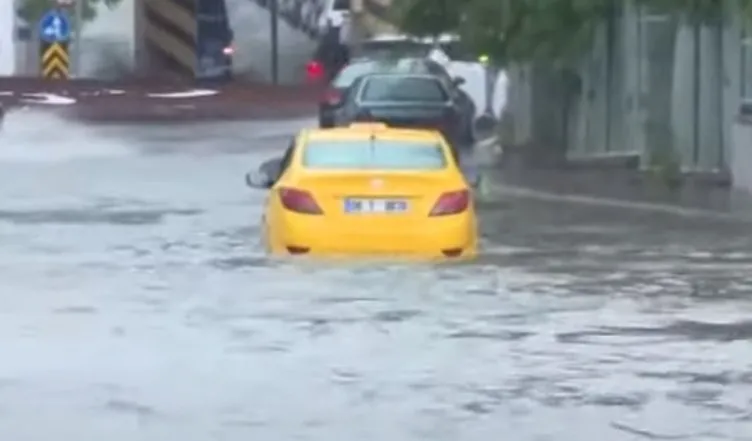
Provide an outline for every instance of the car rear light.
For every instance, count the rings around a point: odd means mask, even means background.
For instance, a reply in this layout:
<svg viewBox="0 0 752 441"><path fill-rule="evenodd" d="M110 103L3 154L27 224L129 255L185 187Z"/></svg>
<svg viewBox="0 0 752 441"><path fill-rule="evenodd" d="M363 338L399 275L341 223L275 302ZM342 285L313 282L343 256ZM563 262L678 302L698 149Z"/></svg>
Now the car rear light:
<svg viewBox="0 0 752 441"><path fill-rule="evenodd" d="M335 106L339 105L342 101L343 95L339 90L335 89L328 89L324 94L323 98L323 102L331 106Z"/></svg>
<svg viewBox="0 0 752 441"><path fill-rule="evenodd" d="M279 188L279 194L282 205L288 210L296 213L316 215L323 214L323 212L311 194L307 191L288 187Z"/></svg>
<svg viewBox="0 0 752 441"><path fill-rule="evenodd" d="M324 77L324 68L322 64L315 60L311 60L306 66L306 74L309 81L318 81Z"/></svg>
<svg viewBox="0 0 752 441"><path fill-rule="evenodd" d="M430 213L430 216L440 216L458 214L467 210L470 202L470 194L468 190L465 189L461 190L444 193L440 196Z"/></svg>

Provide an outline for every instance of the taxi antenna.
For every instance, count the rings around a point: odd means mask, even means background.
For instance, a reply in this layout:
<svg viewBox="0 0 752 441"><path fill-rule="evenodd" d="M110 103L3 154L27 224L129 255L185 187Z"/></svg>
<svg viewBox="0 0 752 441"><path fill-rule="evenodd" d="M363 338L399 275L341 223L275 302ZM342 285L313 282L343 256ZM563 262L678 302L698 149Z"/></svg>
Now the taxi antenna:
<svg viewBox="0 0 752 441"><path fill-rule="evenodd" d="M375 154L376 139L376 135L375 133L371 133L369 138L370 152L372 158Z"/></svg>

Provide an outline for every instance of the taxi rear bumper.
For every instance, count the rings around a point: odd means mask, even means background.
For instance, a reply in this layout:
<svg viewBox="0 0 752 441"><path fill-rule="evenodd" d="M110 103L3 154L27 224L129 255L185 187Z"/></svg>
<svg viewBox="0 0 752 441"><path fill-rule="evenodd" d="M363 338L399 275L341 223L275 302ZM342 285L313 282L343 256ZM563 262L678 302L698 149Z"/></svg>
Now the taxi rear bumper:
<svg viewBox="0 0 752 441"><path fill-rule="evenodd" d="M393 257L456 259L475 257L477 250L477 230L475 218L471 211L463 214L428 218L421 222L406 222L402 225L374 222L370 225L343 225L328 221L325 217L300 215L291 213L289 217L271 228L269 233L272 253L286 255Z"/></svg>

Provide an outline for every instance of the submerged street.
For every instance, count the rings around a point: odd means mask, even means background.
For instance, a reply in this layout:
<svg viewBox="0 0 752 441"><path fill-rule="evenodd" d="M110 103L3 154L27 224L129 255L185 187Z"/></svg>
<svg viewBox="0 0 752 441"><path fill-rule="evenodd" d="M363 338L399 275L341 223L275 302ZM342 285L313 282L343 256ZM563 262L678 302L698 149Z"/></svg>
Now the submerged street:
<svg viewBox="0 0 752 441"><path fill-rule="evenodd" d="M22 112L10 115L0 136L0 359L0 438L14 441L69 440L84 441L379 440L515 441L752 440L752 298L752 237L749 224L510 197L480 204L485 250L478 262L456 265L321 264L266 259L259 245L258 224L265 193L244 187L243 174L282 150L294 130L313 124L313 120L213 124L87 127Z"/></svg>

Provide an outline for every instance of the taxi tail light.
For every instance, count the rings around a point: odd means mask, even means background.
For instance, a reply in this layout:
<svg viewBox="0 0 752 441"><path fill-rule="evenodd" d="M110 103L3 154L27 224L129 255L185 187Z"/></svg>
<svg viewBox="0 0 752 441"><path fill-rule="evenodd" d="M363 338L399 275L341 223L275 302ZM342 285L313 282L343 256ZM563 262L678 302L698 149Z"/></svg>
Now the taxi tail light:
<svg viewBox="0 0 752 441"><path fill-rule="evenodd" d="M461 190L444 193L440 196L430 213L430 216L439 216L459 214L467 210L470 203L470 194L468 190L465 189Z"/></svg>
<svg viewBox="0 0 752 441"><path fill-rule="evenodd" d="M313 196L308 191L292 188L281 188L279 191L280 200L285 209L296 213L305 214L318 215L323 214L323 212Z"/></svg>
<svg viewBox="0 0 752 441"><path fill-rule="evenodd" d="M341 103L343 98L343 94L339 90L335 89L329 89L324 93L323 100L327 105L332 106L337 106Z"/></svg>

